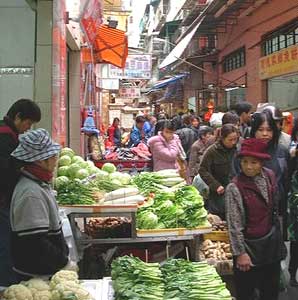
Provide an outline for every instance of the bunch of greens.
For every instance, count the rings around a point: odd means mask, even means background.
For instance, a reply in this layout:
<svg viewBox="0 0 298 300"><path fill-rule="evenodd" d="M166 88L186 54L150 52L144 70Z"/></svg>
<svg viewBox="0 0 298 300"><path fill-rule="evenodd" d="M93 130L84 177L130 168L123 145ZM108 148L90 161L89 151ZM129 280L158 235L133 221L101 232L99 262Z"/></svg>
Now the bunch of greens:
<svg viewBox="0 0 298 300"><path fill-rule="evenodd" d="M84 184L79 180L74 179L76 180L71 180L65 183L66 184L61 184L57 190L57 196L56 198L59 205L91 205L95 203L94 199L93 194L96 190L89 185L88 184Z"/></svg>
<svg viewBox="0 0 298 300"><path fill-rule="evenodd" d="M161 271L158 263L145 263L138 258L126 256L120 257L113 261L112 266L112 271L111 273L113 282L113 286L115 293L115 300L159 300L163 299L164 293L164 286L161 275Z"/></svg>
<svg viewBox="0 0 298 300"><path fill-rule="evenodd" d="M204 207L203 199L197 190L192 186L185 186L180 188L175 192L160 192L156 193L154 200L139 209L137 215L137 227L140 229L151 229L174 228L184 227L185 228L195 228L199 226L207 225L207 212Z"/></svg>
<svg viewBox="0 0 298 300"><path fill-rule="evenodd" d="M150 194L150 193L154 193L167 189L166 187L161 185L162 177L159 175L153 172L143 172L133 177L132 182L133 184L137 186L140 191L146 196Z"/></svg>
<svg viewBox="0 0 298 300"><path fill-rule="evenodd" d="M164 300L189 300L193 299L200 300L231 300L232 298L229 291L227 290L225 285L216 271L214 267L210 266L204 262L191 262L181 259L173 259L166 262L161 268L163 277L165 284L165 291Z"/></svg>

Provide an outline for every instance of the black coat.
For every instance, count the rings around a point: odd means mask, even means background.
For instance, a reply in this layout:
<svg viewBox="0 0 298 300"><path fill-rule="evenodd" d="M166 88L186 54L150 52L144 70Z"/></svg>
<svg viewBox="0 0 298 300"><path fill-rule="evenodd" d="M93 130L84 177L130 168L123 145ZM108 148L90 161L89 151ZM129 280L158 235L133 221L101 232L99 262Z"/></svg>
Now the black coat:
<svg viewBox="0 0 298 300"><path fill-rule="evenodd" d="M0 184L0 207L9 207L10 200L14 189L16 184L19 177L19 170L22 164L12 157L10 155L16 148L18 144L18 135L17 131L10 120L5 119L0 122L0 128L9 127L14 133L14 134L7 132L0 132L0 179L1 177Z"/></svg>

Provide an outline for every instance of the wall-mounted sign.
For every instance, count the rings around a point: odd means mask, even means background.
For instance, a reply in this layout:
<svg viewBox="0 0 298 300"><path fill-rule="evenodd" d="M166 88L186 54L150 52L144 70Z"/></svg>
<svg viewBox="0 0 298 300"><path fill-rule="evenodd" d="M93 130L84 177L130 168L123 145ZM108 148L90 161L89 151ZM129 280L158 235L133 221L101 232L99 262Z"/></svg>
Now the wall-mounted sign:
<svg viewBox="0 0 298 300"><path fill-rule="evenodd" d="M140 88L136 87L121 87L119 90L119 94L121 98L137 98L141 97L141 92Z"/></svg>
<svg viewBox="0 0 298 300"><path fill-rule="evenodd" d="M133 55L128 55L127 59L126 60L126 64L124 69L118 68L112 65L109 65L109 77L111 78L128 79L151 79L151 71L152 67L151 60L151 55L149 54L137 54Z"/></svg>
<svg viewBox="0 0 298 300"><path fill-rule="evenodd" d="M259 60L259 75L260 79L265 80L263 79L271 78L291 73L298 72L298 45L294 45L284 49L267 56L263 57Z"/></svg>

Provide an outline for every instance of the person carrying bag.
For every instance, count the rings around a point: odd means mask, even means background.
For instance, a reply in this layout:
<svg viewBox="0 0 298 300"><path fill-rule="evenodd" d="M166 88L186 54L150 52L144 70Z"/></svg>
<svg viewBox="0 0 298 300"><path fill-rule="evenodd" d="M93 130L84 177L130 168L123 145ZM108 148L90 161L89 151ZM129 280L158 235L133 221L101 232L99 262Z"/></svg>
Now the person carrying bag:
<svg viewBox="0 0 298 300"><path fill-rule="evenodd" d="M225 195L226 209L226 216L234 264L234 274L237 296L237 300L251 300L256 289L259 289L260 299L265 300L277 300L279 291L280 267L280 262L284 258L286 253L279 221L277 214L278 210L277 191L277 186L275 176L272 170L263 167L264 160L271 158L267 151L267 143L259 139L251 138L243 141L239 155L240 159L241 174L233 178L232 182L227 186Z"/></svg>

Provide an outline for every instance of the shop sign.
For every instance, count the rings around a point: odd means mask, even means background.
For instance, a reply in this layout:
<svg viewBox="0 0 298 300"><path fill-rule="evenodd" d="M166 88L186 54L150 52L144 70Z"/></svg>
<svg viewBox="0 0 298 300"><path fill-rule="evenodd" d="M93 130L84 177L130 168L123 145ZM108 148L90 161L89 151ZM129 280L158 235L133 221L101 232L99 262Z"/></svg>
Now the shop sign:
<svg viewBox="0 0 298 300"><path fill-rule="evenodd" d="M270 55L263 57L259 60L259 75L260 79L264 80L264 79L276 77L282 75L293 73L298 71L298 45L295 45L279 51Z"/></svg>
<svg viewBox="0 0 298 300"><path fill-rule="evenodd" d="M101 0L87 0L89 1L85 1L85 4L81 4L83 8L82 11L83 11L80 20L81 27L82 27L87 37L89 42L91 45L94 43L96 36L97 32L97 28L99 27L102 22L102 7Z"/></svg>
<svg viewBox="0 0 298 300"><path fill-rule="evenodd" d="M140 88L136 87L121 87L119 90L119 94L121 98L137 98L141 97L141 93Z"/></svg>
<svg viewBox="0 0 298 300"><path fill-rule="evenodd" d="M66 137L67 137L67 113L66 95L67 91L66 76L67 76L66 63L67 54L66 41L65 12L65 0L55 0L53 3L53 26L52 37L53 41L52 48L52 114L52 138L64 147L67 143Z"/></svg>
<svg viewBox="0 0 298 300"><path fill-rule="evenodd" d="M135 55L128 55L126 62L126 65L124 69L122 69L112 65L109 65L109 77L111 78L128 79L151 79L151 71L152 67L151 60L151 55L149 54L137 54Z"/></svg>
<svg viewBox="0 0 298 300"><path fill-rule="evenodd" d="M97 82L96 86L102 89L111 90L118 90L119 88L119 79L115 79L99 78L97 76Z"/></svg>

